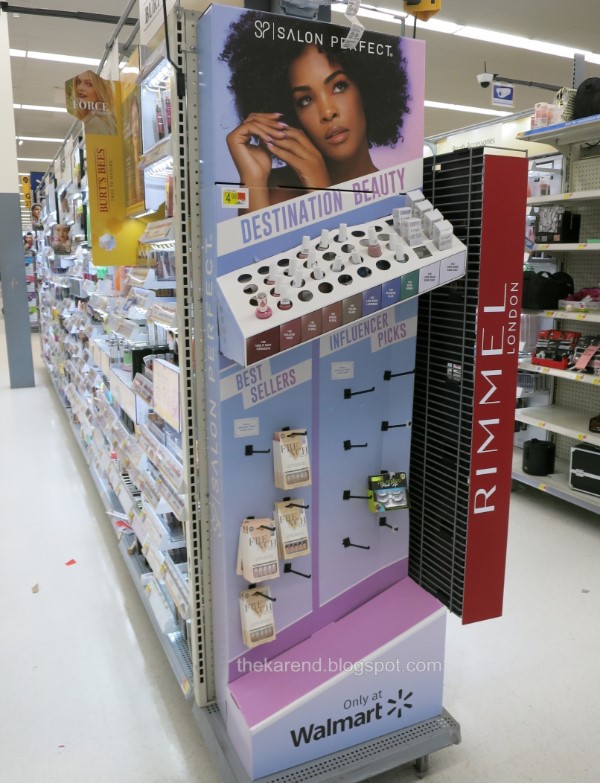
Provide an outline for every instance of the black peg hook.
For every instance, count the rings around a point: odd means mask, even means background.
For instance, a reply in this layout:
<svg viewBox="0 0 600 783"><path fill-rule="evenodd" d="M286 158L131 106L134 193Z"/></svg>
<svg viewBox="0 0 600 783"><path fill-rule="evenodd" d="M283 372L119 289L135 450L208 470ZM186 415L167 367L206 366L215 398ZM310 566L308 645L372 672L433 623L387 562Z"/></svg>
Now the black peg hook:
<svg viewBox="0 0 600 783"><path fill-rule="evenodd" d="M385 432L391 429L398 428L411 428L411 422L409 422L398 424L391 424L387 421L382 421L381 426L381 431Z"/></svg>
<svg viewBox="0 0 600 783"><path fill-rule="evenodd" d="M347 388L344 389L344 399L350 399L351 397L363 394L370 393L376 391L374 386L367 389L359 391L352 391L351 389Z"/></svg>
<svg viewBox="0 0 600 783"><path fill-rule="evenodd" d="M342 542L344 548L352 547L366 550L370 550L371 547L369 546L353 544L350 539L351 538L344 538Z"/></svg>
<svg viewBox="0 0 600 783"><path fill-rule="evenodd" d="M387 522L386 517L381 517L379 520L379 526L382 527L386 527L395 532L399 531L397 526L393 526L388 523Z"/></svg>
<svg viewBox="0 0 600 783"><path fill-rule="evenodd" d="M266 599L267 600L274 602L277 600L276 598L268 595L261 592L255 592L254 594L262 597ZM249 584L248 587L249 590L253 590L256 588L256 584Z"/></svg>
<svg viewBox="0 0 600 783"><path fill-rule="evenodd" d="M346 451L350 450L354 448L364 448L368 447L368 443L360 444L352 444L350 440L345 440L343 443L343 447Z"/></svg>
<svg viewBox="0 0 600 783"><path fill-rule="evenodd" d="M396 373L392 373L391 370L386 370L383 377L384 381L388 381L392 379L392 378L401 377L414 374L414 370Z"/></svg>
<svg viewBox="0 0 600 783"><path fill-rule="evenodd" d="M311 579L312 575L311 574L307 574L297 571L293 569L291 564L286 563L285 565L284 563L284 573L291 573L302 577L307 579Z"/></svg>
<svg viewBox="0 0 600 783"><path fill-rule="evenodd" d="M369 496L356 496L351 494L351 490L344 490L343 493L343 500L355 499L359 499L370 500Z"/></svg>
<svg viewBox="0 0 600 783"><path fill-rule="evenodd" d="M270 449L264 450L259 450L255 449L253 445L250 444L245 446L245 456L252 456L255 454L268 454L272 451Z"/></svg>

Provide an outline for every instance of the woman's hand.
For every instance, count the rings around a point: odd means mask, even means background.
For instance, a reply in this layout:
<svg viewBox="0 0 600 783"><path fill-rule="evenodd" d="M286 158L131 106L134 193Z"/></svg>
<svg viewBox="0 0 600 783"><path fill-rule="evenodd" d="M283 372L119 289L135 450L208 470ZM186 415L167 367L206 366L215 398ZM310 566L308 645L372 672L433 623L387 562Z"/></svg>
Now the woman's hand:
<svg viewBox="0 0 600 783"><path fill-rule="evenodd" d="M323 157L321 153L311 141L304 131L290 127L285 127L283 137L277 136L266 143L268 149L295 171L302 184L307 188L327 188L331 186L332 182Z"/></svg>
<svg viewBox="0 0 600 783"><path fill-rule="evenodd" d="M285 136L286 125L280 122L281 113L252 113L235 129L227 135L227 145L243 184L249 187L267 187L272 168L272 160L268 145L283 140ZM260 139L258 144L250 143L255 138Z"/></svg>

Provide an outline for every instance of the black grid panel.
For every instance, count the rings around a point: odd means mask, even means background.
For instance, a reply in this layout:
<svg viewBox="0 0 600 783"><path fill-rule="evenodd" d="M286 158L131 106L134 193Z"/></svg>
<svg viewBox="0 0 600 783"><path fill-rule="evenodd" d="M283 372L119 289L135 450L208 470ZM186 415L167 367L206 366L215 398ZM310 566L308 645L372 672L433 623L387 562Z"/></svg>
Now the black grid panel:
<svg viewBox="0 0 600 783"><path fill-rule="evenodd" d="M439 599L455 614L462 616L463 605L471 457L477 312L479 296L479 272L483 191L484 151L482 147L425 159L423 193L453 225L457 236L468 248L466 277L419 297L419 311L411 457L411 490L409 576Z"/></svg>

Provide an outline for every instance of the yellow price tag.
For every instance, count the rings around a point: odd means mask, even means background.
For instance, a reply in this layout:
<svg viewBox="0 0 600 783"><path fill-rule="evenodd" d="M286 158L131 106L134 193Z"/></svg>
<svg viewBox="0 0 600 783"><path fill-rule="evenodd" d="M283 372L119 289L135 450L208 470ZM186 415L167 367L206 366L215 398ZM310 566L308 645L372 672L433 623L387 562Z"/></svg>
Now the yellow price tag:
<svg viewBox="0 0 600 783"><path fill-rule="evenodd" d="M248 207L249 199L249 190L245 188L229 189L223 188L222 193L222 206L232 208L244 209Z"/></svg>
<svg viewBox="0 0 600 783"><path fill-rule="evenodd" d="M573 193L569 192L570 193L565 193L563 194L563 198L564 200L569 199L573 196Z"/></svg>
<svg viewBox="0 0 600 783"><path fill-rule="evenodd" d="M167 569L167 567L165 563L163 563L160 568L160 574L163 575L166 573Z"/></svg>
<svg viewBox="0 0 600 783"><path fill-rule="evenodd" d="M181 687L186 697L188 695L191 689L191 683L190 683L188 678L186 676L181 682Z"/></svg>
<svg viewBox="0 0 600 783"><path fill-rule="evenodd" d="M580 374L576 374L575 376L575 380L577 381L581 381L584 379L584 375Z"/></svg>
<svg viewBox="0 0 600 783"><path fill-rule="evenodd" d="M550 368L547 367L543 367L542 370L542 374L549 374Z"/></svg>
<svg viewBox="0 0 600 783"><path fill-rule="evenodd" d="M600 384L600 378L595 378L592 380L592 384L595 385L596 385Z"/></svg>
<svg viewBox="0 0 600 783"><path fill-rule="evenodd" d="M580 321L585 320L586 316L583 314L578 314L576 320Z"/></svg>
<svg viewBox="0 0 600 783"><path fill-rule="evenodd" d="M581 433L577 435L577 440L583 441L587 439L587 437L585 434L581 434Z"/></svg>
<svg viewBox="0 0 600 783"><path fill-rule="evenodd" d="M545 428L546 424L544 421L538 421L536 426L541 428Z"/></svg>
<svg viewBox="0 0 600 783"><path fill-rule="evenodd" d="M152 590L152 585L149 581L145 586L145 591L148 596L151 594Z"/></svg>
<svg viewBox="0 0 600 783"><path fill-rule="evenodd" d="M547 485L546 485L542 483L538 485L538 489L541 491L546 491Z"/></svg>
<svg viewBox="0 0 600 783"><path fill-rule="evenodd" d="M579 243L578 248L579 249L585 249L587 246L587 244L585 243Z"/></svg>

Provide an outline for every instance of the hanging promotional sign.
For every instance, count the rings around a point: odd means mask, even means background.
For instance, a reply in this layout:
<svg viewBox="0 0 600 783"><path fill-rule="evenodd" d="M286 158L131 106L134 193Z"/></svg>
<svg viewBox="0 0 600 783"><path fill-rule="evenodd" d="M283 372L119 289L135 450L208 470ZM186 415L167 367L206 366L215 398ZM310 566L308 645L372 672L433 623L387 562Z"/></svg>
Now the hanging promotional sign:
<svg viewBox="0 0 600 783"><path fill-rule="evenodd" d="M142 152L141 91L135 79L139 73L139 56L137 49L129 59L127 65L120 73L121 95L122 141L123 160L125 176L125 208L127 216L135 216L145 211L144 176L139 167Z"/></svg>
<svg viewBox="0 0 600 783"><path fill-rule="evenodd" d="M147 45L158 31L163 23L163 4L162 0L140 0L139 5L140 37L140 44ZM175 5L174 0L167 0L166 5L167 15Z"/></svg>
<svg viewBox="0 0 600 783"><path fill-rule="evenodd" d="M21 175L20 180L21 190L23 195L24 205L26 209L31 209L32 203L31 190L31 186L30 177L27 175Z"/></svg>
<svg viewBox="0 0 600 783"><path fill-rule="evenodd" d="M126 220L123 167L123 158L121 140L120 85L102 78L88 70L65 82L67 111L83 123L85 131L90 218L92 230L93 259L96 266L131 265L135 263L137 242L144 228L141 223Z"/></svg>

